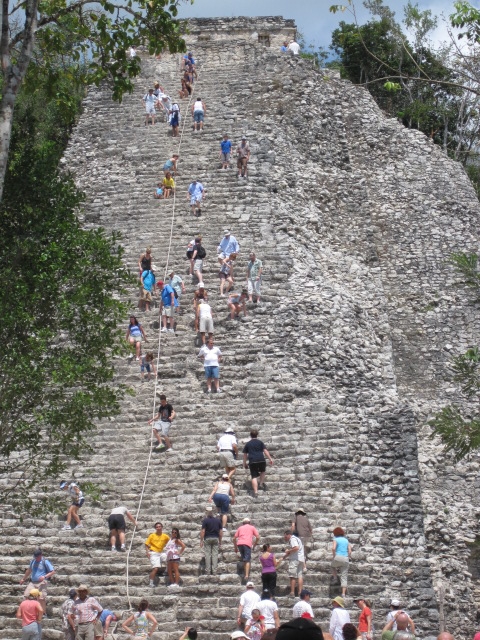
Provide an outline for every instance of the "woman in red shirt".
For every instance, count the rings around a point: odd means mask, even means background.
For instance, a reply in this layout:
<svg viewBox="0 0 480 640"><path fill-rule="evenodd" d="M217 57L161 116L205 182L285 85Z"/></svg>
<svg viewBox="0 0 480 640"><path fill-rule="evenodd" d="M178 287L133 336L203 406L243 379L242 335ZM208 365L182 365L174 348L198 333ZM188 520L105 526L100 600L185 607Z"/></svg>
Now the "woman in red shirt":
<svg viewBox="0 0 480 640"><path fill-rule="evenodd" d="M369 601L363 598L358 598L353 601L359 608L361 611L359 618L358 627L358 631L361 636L363 640L372 640L373 636L372 621L372 616L371 605Z"/></svg>

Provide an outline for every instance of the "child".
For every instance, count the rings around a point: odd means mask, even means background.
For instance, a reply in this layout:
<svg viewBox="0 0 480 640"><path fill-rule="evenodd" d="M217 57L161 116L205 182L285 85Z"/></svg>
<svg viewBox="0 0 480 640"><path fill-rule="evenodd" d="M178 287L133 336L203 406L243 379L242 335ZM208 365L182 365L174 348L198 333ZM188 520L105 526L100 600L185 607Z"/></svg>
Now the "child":
<svg viewBox="0 0 480 640"><path fill-rule="evenodd" d="M141 362L140 369L142 382L145 378L145 371L147 371L147 380L149 381L151 378L151 371L153 371L153 375L156 377L157 373L156 372L156 368L154 362L154 357L152 352L148 352L146 355L144 354L141 355Z"/></svg>
<svg viewBox="0 0 480 640"><path fill-rule="evenodd" d="M158 184L157 182L157 187L155 190L154 198L157 199L163 199L163 193L162 184L160 181Z"/></svg>

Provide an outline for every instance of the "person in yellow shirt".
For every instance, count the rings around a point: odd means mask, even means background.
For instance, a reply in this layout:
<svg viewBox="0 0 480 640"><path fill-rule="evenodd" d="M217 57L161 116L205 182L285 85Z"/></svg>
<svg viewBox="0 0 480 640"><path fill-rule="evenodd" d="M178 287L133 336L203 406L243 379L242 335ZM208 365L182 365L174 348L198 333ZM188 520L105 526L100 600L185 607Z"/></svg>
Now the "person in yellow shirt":
<svg viewBox="0 0 480 640"><path fill-rule="evenodd" d="M173 193L175 189L175 183L173 178L170 172L167 172L162 182L162 185L164 193L164 198L166 199L170 197L171 193Z"/></svg>
<svg viewBox="0 0 480 640"><path fill-rule="evenodd" d="M163 576L167 562L166 553L163 553L163 549L170 540L170 538L167 534L163 533L163 525L159 522L155 522L155 532L149 535L146 541L145 540L146 553L150 560L152 568L150 575L150 587L155 587L155 578L158 572Z"/></svg>

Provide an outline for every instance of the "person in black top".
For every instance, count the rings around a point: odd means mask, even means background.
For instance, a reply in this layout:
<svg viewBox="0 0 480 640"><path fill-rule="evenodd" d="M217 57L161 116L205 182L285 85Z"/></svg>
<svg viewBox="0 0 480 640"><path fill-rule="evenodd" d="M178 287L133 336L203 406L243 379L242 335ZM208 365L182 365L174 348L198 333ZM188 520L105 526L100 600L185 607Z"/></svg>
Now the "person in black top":
<svg viewBox="0 0 480 640"><path fill-rule="evenodd" d="M251 440L246 443L243 450L243 467L247 469L247 460L250 471L252 486L254 497L258 497L258 488L264 485L266 470L266 457L270 461L270 465L273 465L273 460L264 443L258 439L258 430L253 430L250 432Z"/></svg>
<svg viewBox="0 0 480 640"><path fill-rule="evenodd" d="M153 423L153 433L159 444L154 448L157 452L167 447L167 452L172 452L172 446L171 441L168 436L171 424L176 415L172 405L168 403L165 395L160 395L160 403L157 415L148 421L148 425Z"/></svg>
<svg viewBox="0 0 480 640"><path fill-rule="evenodd" d="M202 522L202 527L200 535L200 546L204 548L206 572L208 574L215 574L217 569L219 547L221 544L223 531L222 530L222 524L220 519L213 516L213 508L209 505L206 509L206 516Z"/></svg>

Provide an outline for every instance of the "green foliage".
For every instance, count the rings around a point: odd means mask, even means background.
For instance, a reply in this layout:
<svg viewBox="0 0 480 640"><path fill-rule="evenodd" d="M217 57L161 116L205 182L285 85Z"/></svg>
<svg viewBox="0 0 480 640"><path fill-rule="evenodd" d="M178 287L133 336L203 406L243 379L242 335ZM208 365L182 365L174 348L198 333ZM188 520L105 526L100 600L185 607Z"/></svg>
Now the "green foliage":
<svg viewBox="0 0 480 640"><path fill-rule="evenodd" d="M452 26L467 30L462 32L458 36L459 39L466 38L471 43L480 44L480 10L474 7L466 1L461 0L461 1L454 2L455 12L449 16Z"/></svg>
<svg viewBox="0 0 480 640"><path fill-rule="evenodd" d="M392 117L400 118L405 126L422 131L453 156L465 162L469 156L473 136L477 136L476 129L470 123L476 121L475 114L476 105L467 101L461 87L456 84L457 77L445 62L443 57L429 46L427 35L438 23L430 10L420 11L417 5L407 4L404 11L405 15L404 24L410 34L409 38L395 20L393 12L379 0L369 0L363 4L379 19L374 19L361 26L356 23L349 24L342 21L332 35L331 47L342 62L342 76L357 84L364 84L382 109ZM353 2L349 2L354 16Z"/></svg>
<svg viewBox="0 0 480 640"><path fill-rule="evenodd" d="M476 346L472 346L464 353L453 357L451 364L451 379L458 384L460 392L473 407L470 415L466 410L455 405L443 408L430 423L433 429L432 437L439 436L447 452L453 453L454 460L458 461L464 458L470 453L480 448L480 413L478 408L480 397L480 349ZM480 302L480 275L478 271L478 256L474 254L457 253L451 256L451 263L462 277L463 283L475 291L475 302Z"/></svg>
<svg viewBox="0 0 480 640"><path fill-rule="evenodd" d="M467 173L469 177L476 192L478 198L480 199L480 166L477 164L467 164L465 167Z"/></svg>
<svg viewBox="0 0 480 640"><path fill-rule="evenodd" d="M445 448L445 453L452 453L454 461L457 462L464 458L471 452L480 449L480 416L473 419L465 418L459 408L455 406L445 407L430 423L433 428L432 437L439 436Z"/></svg>
<svg viewBox="0 0 480 640"><path fill-rule="evenodd" d="M473 289L474 297L474 302L480 302L480 273L478 269L478 255L473 253L469 254L461 253L456 253L451 256L450 261L454 266L457 271L462 277L464 284Z"/></svg>
<svg viewBox="0 0 480 640"><path fill-rule="evenodd" d="M31 67L28 80L19 98L14 123L11 151L0 213L0 304L2 311L0 369L0 474L10 482L0 485L0 502L12 505L21 512L34 512L53 505L50 480L58 477L66 466L90 450L89 439L98 419L116 414L124 389L114 383L112 358L124 352L119 327L128 312L125 304L120 301L131 278L124 266L118 235L108 235L102 230L85 231L74 213L84 200L70 176L58 170L58 163L68 139L68 133L79 112L82 93L81 84L70 85L69 74L74 73L58 64L55 77ZM58 95L67 94L70 86L71 109L65 110L65 100Z"/></svg>

